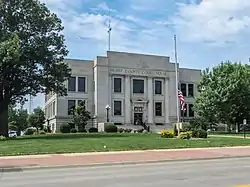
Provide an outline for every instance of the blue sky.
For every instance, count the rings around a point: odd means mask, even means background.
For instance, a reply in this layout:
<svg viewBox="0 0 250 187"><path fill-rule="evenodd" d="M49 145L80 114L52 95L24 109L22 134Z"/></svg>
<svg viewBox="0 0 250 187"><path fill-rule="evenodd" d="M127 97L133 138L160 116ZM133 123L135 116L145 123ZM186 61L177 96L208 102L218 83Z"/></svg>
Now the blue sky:
<svg viewBox="0 0 250 187"><path fill-rule="evenodd" d="M107 21L110 10L112 32L111 41L111 50L164 55L170 56L172 60L174 55L173 40L173 34L177 35L178 58L181 67L198 68L203 68L210 67L219 63L224 60L239 61L247 63L249 58L250 33L250 0L40 0L43 2L62 19L65 28L64 33L69 52L68 58L83 59L92 59L97 55L104 55L108 47ZM33 108L39 105L43 106L45 97L40 95L33 99Z"/></svg>

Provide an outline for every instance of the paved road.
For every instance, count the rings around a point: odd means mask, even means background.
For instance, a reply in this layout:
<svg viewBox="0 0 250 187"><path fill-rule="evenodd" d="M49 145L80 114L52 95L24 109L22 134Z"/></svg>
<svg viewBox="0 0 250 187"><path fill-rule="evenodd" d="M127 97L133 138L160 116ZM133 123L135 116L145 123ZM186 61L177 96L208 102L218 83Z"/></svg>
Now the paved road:
<svg viewBox="0 0 250 187"><path fill-rule="evenodd" d="M0 186L3 187L66 187L72 186L73 187L123 187L160 187L164 186L187 187L192 187L196 186L209 187L215 186L220 187L232 187L241 184L250 184L250 158L240 158L238 159L225 159L205 161L196 161L174 162L151 164L128 165L110 166L83 168L46 169L36 170L29 170L17 172L5 172L1 174Z"/></svg>

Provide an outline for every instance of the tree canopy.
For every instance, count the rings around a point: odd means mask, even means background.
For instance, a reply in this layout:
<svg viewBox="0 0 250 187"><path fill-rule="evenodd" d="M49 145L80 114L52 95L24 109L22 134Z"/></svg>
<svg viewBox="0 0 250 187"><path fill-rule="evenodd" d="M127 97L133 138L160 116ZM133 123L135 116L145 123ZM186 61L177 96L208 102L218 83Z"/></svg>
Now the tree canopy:
<svg viewBox="0 0 250 187"><path fill-rule="evenodd" d="M201 80L197 88L200 90L200 95L196 99L194 107L196 114L204 119L211 124L220 123L227 124L230 130L231 125L242 124L243 119L250 119L250 66L246 64L226 62L214 67L210 69L208 68L202 72Z"/></svg>
<svg viewBox="0 0 250 187"><path fill-rule="evenodd" d="M28 117L28 125L31 127L36 127L36 129L43 129L44 126L43 126L45 122L45 114L42 108L38 107L34 109L32 115L31 113Z"/></svg>
<svg viewBox="0 0 250 187"><path fill-rule="evenodd" d="M15 102L23 101L26 95L30 94L34 96L38 93L43 93L54 92L60 95L66 95L66 89L64 83L70 75L70 70L67 64L63 63L63 59L68 53L68 52L64 43L64 37L61 33L63 27L60 19L43 4L36 0L20 0L16 1L12 0L0 0L0 83L0 135L8 136L8 123L6 119L8 118L8 105Z"/></svg>
<svg viewBox="0 0 250 187"><path fill-rule="evenodd" d="M78 127L78 131L80 132L84 132L86 130L85 128L87 124L87 123L91 118L90 112L86 110L86 105L85 101L81 101L79 104L79 105L72 109L73 119L73 123Z"/></svg>

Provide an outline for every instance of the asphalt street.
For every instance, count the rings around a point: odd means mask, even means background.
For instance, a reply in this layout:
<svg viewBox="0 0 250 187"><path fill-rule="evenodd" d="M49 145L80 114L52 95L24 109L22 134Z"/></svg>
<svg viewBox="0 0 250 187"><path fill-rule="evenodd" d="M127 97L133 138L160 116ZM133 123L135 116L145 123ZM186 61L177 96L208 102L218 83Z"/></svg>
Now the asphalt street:
<svg viewBox="0 0 250 187"><path fill-rule="evenodd" d="M164 185L179 187L192 187L196 186L209 187L213 186L222 187L232 187L241 184L250 184L250 158L240 158L236 159L223 159L200 161L195 161L173 162L150 164L126 165L107 166L97 167L81 167L71 168L49 169L27 170L16 172L1 172L0 185L2 187L70 187L68 186L77 187L134 187L161 187Z"/></svg>

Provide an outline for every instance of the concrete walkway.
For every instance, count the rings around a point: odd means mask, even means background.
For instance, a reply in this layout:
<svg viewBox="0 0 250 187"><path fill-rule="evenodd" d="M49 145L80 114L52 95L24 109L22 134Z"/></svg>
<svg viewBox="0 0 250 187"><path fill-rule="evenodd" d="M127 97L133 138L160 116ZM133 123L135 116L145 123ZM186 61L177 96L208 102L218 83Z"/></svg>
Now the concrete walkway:
<svg viewBox="0 0 250 187"><path fill-rule="evenodd" d="M11 169L21 168L22 169L31 169L45 167L60 167L81 166L102 165L125 164L130 164L150 162L163 162L168 161L189 160L210 159L221 158L244 157L250 157L250 146L246 147L235 147L213 148L205 148L197 149L199 148L189 149L156 150L136 151L115 152L89 153L61 154L39 155L30 156L0 157L0 169L4 170Z"/></svg>

